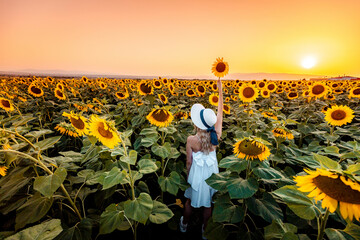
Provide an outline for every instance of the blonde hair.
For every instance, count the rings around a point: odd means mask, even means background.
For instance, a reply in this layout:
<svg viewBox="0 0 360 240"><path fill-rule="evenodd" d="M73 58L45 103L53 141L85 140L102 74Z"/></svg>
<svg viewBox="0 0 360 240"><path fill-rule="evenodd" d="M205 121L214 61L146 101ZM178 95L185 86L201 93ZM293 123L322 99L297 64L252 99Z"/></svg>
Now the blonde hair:
<svg viewBox="0 0 360 240"><path fill-rule="evenodd" d="M211 151L212 147L211 141L210 132L207 132L207 130L203 130L195 126L196 133L198 134L202 149L201 151L205 153L207 155Z"/></svg>

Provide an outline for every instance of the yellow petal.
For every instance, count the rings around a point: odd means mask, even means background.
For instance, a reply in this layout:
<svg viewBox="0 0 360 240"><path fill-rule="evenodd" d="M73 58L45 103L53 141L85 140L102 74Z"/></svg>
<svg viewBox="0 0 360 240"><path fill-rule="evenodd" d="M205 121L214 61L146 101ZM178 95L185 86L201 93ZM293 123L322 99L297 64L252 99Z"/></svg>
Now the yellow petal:
<svg viewBox="0 0 360 240"><path fill-rule="evenodd" d="M310 197L314 197L319 195L320 193L321 195L321 190L318 188L315 189L310 193L306 196Z"/></svg>
<svg viewBox="0 0 360 240"><path fill-rule="evenodd" d="M338 202L338 201L334 199L329 196L327 196L323 199L322 203L322 207L325 208L327 207L331 213L335 212L337 208Z"/></svg>
<svg viewBox="0 0 360 240"><path fill-rule="evenodd" d="M343 202L340 202L340 212L343 218L345 219L349 216L348 215L347 203Z"/></svg>
<svg viewBox="0 0 360 240"><path fill-rule="evenodd" d="M300 191L305 192L309 192L313 191L316 187L316 185L312 183L308 183L310 184L303 185L299 188L297 189Z"/></svg>

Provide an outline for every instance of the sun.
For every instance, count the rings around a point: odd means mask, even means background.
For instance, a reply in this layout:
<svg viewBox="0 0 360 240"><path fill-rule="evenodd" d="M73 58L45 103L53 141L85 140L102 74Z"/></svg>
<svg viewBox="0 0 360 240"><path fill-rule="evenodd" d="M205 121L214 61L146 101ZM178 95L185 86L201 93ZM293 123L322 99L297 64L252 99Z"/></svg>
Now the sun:
<svg viewBox="0 0 360 240"><path fill-rule="evenodd" d="M315 66L317 62L317 59L315 57L311 56L306 56L308 57L303 58L301 62L302 67L307 68L305 69L309 69Z"/></svg>

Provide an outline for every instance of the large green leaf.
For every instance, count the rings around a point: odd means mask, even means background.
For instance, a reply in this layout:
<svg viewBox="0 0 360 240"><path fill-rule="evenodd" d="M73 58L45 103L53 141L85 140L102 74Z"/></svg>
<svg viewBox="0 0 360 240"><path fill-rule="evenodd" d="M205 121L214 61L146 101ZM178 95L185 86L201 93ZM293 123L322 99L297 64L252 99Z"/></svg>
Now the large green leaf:
<svg viewBox="0 0 360 240"><path fill-rule="evenodd" d="M217 174L213 173L207 180L205 180L208 185L217 190L223 192L227 192L227 180L230 173L229 171L225 171Z"/></svg>
<svg viewBox="0 0 360 240"><path fill-rule="evenodd" d="M147 148L155 144L159 138L159 136L157 135L150 135L148 136L144 137L146 138L141 138L141 146L143 146Z"/></svg>
<svg viewBox="0 0 360 240"><path fill-rule="evenodd" d="M151 213L153 206L153 200L152 200L150 195L146 193L140 193L139 197L133 200L127 200L124 204L125 215L129 218L130 218L141 223L145 224Z"/></svg>
<svg viewBox="0 0 360 240"><path fill-rule="evenodd" d="M65 168L59 167L52 175L36 177L34 183L34 189L38 191L45 196L48 197L52 196L55 191L59 188L66 178L67 174L67 172Z"/></svg>
<svg viewBox="0 0 360 240"><path fill-rule="evenodd" d="M65 229L57 236L55 240L91 240L92 238L92 226L91 222L88 218L84 218L79 222L72 227L67 229Z"/></svg>
<svg viewBox="0 0 360 240"><path fill-rule="evenodd" d="M260 178L262 179L269 180L279 180L283 178L284 178L283 174L275 169L270 167L268 168L260 167L256 167L258 168L253 169L254 174Z"/></svg>
<svg viewBox="0 0 360 240"><path fill-rule="evenodd" d="M26 203L16 210L16 223L15 228L16 230L21 228L25 226L26 224L33 223L39 220L46 215L52 205L53 200L51 196L51 198L43 197L37 192L33 197L29 199Z"/></svg>
<svg viewBox="0 0 360 240"><path fill-rule="evenodd" d="M5 239L6 240L50 240L55 238L62 230L61 223L60 219L53 219L41 223L37 225L27 228Z"/></svg>
<svg viewBox="0 0 360 240"><path fill-rule="evenodd" d="M294 225L288 223L284 223L279 219L274 219L271 224L265 227L264 230L265 240L271 240L284 239L290 240L294 239L298 239L296 235L295 234L297 231L297 227Z"/></svg>
<svg viewBox="0 0 360 240"><path fill-rule="evenodd" d="M120 162L121 161L125 163L128 163L132 165L135 165L137 157L137 151L133 150L131 150L127 156L123 156L120 158Z"/></svg>
<svg viewBox="0 0 360 240"><path fill-rule="evenodd" d="M174 195L176 195L178 191L180 183L180 176L177 172L173 171L172 171L168 177L165 177L161 176L158 178L158 182L163 192L168 192Z"/></svg>
<svg viewBox="0 0 360 240"><path fill-rule="evenodd" d="M162 158L166 158L170 156L171 150L171 144L168 142L166 142L163 146L156 144L152 145L151 150L154 154Z"/></svg>
<svg viewBox="0 0 360 240"><path fill-rule="evenodd" d="M158 129L160 132L165 132L167 134L174 134L177 130L175 127L170 125L171 126L166 127L162 127Z"/></svg>
<svg viewBox="0 0 360 240"><path fill-rule="evenodd" d="M38 148L38 149L43 151L54 146L60 139L63 136L54 136L56 137L51 137L34 144L34 146Z"/></svg>
<svg viewBox="0 0 360 240"><path fill-rule="evenodd" d="M244 211L240 205L237 205L232 202L228 194L225 194L218 198L217 199L214 205L213 215L213 221L216 222L224 222L237 223L241 221L243 219L244 215Z"/></svg>
<svg viewBox="0 0 360 240"><path fill-rule="evenodd" d="M157 224L161 224L166 222L174 216L173 212L164 204L155 200L153 202L153 207L150 215L149 216L149 220L154 223Z"/></svg>
<svg viewBox="0 0 360 240"><path fill-rule="evenodd" d="M32 137L37 139L38 138L41 136L48 134L53 133L53 131L49 129L42 129L38 131L32 131L24 135L26 137Z"/></svg>
<svg viewBox="0 0 360 240"><path fill-rule="evenodd" d="M295 214L302 218L307 220L311 220L315 218L316 216L316 212L315 207L312 200L303 193L298 190L295 186L291 185L288 185L274 191L273 192L273 193L281 198Z"/></svg>
<svg viewBox="0 0 360 240"><path fill-rule="evenodd" d="M231 155L229 156L224 158L220 161L219 166L221 168L226 168L231 171L233 171L239 173L247 168L248 162L245 160L237 158L235 155Z"/></svg>
<svg viewBox="0 0 360 240"><path fill-rule="evenodd" d="M122 226L127 225L129 229L131 227L130 226L124 216L124 210L122 204L117 205L113 203L113 204L109 205L101 215L100 218L100 229L99 233L102 234L107 234L112 232L116 229Z"/></svg>
<svg viewBox="0 0 360 240"><path fill-rule="evenodd" d="M351 236L355 239L360 239L360 226L354 223L348 223L346 227L343 231Z"/></svg>
<svg viewBox="0 0 360 240"><path fill-rule="evenodd" d="M227 188L230 196L233 199L239 199L248 198L254 195L258 189L258 183L256 179L254 178L244 179L238 176L239 177L229 179Z"/></svg>
<svg viewBox="0 0 360 240"><path fill-rule="evenodd" d="M139 169L139 172L143 174L148 174L156 171L158 168L155 162L150 159L143 159L139 161L137 165Z"/></svg>
<svg viewBox="0 0 360 240"><path fill-rule="evenodd" d="M250 211L256 215L261 216L264 220L268 222L272 222L275 219L279 219L283 220L283 216L281 208L279 206L270 194L266 193L264 193L263 199L257 199L254 197L249 198L246 202L248 207Z"/></svg>
<svg viewBox="0 0 360 240"><path fill-rule="evenodd" d="M329 158L328 157L313 153L313 155L314 159L318 161L322 167L333 170L341 170L341 166L335 161Z"/></svg>
<svg viewBox="0 0 360 240"><path fill-rule="evenodd" d="M227 238L229 234L228 230L226 229L224 224L220 223L214 222L212 218L211 217L208 221L208 224L205 230L204 234L207 239L212 240L227 239Z"/></svg>
<svg viewBox="0 0 360 240"><path fill-rule="evenodd" d="M130 183L128 180L128 173L124 170L121 171L119 168L115 167L114 167L108 172L102 173L98 179L99 181L103 186L103 190L108 189L118 184L125 184Z"/></svg>
<svg viewBox="0 0 360 240"><path fill-rule="evenodd" d="M325 232L328 238L332 240L355 240L355 238L353 238L346 233L340 230L331 228L327 228L326 230L325 228Z"/></svg>

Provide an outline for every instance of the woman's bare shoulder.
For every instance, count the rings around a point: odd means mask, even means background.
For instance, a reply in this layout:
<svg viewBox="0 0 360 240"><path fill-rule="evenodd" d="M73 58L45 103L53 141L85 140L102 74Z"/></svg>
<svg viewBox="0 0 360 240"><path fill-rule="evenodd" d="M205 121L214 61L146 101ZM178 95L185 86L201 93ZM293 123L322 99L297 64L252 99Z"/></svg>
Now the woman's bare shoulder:
<svg viewBox="0 0 360 240"><path fill-rule="evenodd" d="M197 138L195 135L191 135L187 137L187 143L192 143L196 142Z"/></svg>

